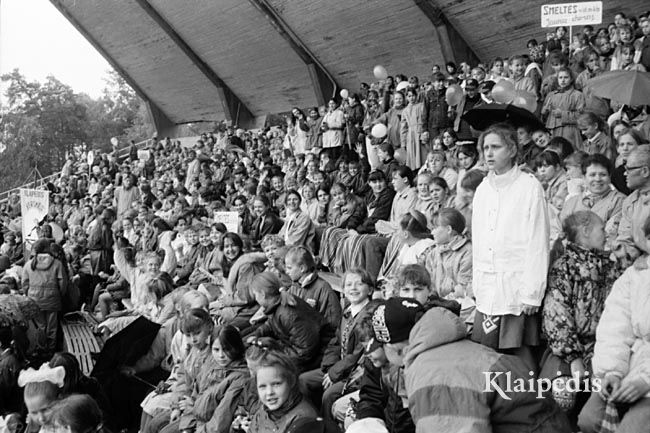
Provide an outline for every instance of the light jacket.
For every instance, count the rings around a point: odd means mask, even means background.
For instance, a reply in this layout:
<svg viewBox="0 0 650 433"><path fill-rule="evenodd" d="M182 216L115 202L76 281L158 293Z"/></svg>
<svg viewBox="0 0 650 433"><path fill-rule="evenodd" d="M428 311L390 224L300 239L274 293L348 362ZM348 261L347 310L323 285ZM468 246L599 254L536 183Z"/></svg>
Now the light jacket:
<svg viewBox="0 0 650 433"><path fill-rule="evenodd" d="M453 296L456 287L462 287L466 295L471 297L472 261L472 247L471 242L462 236L458 236L449 243L442 245L434 245L427 249L422 255L419 262L429 271L432 281L432 288L435 293L444 298L451 294Z"/></svg>
<svg viewBox="0 0 650 433"><path fill-rule="evenodd" d="M509 373L511 380L529 380L528 370L516 356L500 354L492 349L465 339L465 326L459 318L445 308L432 308L426 312L411 330L404 360L405 370L404 378L410 411L418 433L450 432L479 433L533 432L540 433L567 433L571 431L568 421L551 398L537 398L536 392L517 392L513 386L508 387L505 372Z"/></svg>
<svg viewBox="0 0 650 433"><path fill-rule="evenodd" d="M649 288L650 276L650 269L640 270L630 266L614 284L609 296L605 302L605 307L596 331L596 342L592 364L596 377L603 377L608 374L614 374L626 381L641 378L650 384L650 313L650 292ZM650 392L645 396L650 397Z"/></svg>
<svg viewBox="0 0 650 433"><path fill-rule="evenodd" d="M477 189L473 203L472 225L473 261L473 292L476 298L477 309L486 315L522 314L522 303L536 306L540 305L545 292L549 258L549 219L547 206L542 186L532 174L524 173L516 166L500 177L490 172Z"/></svg>

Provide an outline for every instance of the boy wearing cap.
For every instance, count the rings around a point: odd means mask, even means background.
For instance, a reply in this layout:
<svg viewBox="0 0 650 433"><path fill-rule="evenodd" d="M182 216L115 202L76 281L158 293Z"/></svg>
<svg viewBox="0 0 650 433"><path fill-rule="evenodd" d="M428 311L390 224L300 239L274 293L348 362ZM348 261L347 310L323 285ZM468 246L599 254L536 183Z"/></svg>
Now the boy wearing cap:
<svg viewBox="0 0 650 433"><path fill-rule="evenodd" d="M407 395L404 386L403 353L409 342L409 334L410 330L425 311L423 306L416 300L408 298L390 298L376 309L372 317L372 325L376 340L382 344L388 364L380 368L367 366L362 379L356 411L356 421L350 425L348 431L364 431L371 422L375 426L383 424L387 431L391 433L415 433L415 426L409 410Z"/></svg>

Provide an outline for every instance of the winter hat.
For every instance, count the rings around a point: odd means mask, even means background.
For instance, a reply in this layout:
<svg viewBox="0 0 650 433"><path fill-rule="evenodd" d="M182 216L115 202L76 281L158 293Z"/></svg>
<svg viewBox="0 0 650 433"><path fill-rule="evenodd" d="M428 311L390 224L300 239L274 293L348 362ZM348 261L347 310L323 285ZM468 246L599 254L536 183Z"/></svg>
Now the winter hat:
<svg viewBox="0 0 650 433"><path fill-rule="evenodd" d="M375 311L372 318L372 324L375 337L380 343L396 343L408 340L410 331L417 321L425 311L422 305L414 299L408 298L390 298L384 304L379 306Z"/></svg>

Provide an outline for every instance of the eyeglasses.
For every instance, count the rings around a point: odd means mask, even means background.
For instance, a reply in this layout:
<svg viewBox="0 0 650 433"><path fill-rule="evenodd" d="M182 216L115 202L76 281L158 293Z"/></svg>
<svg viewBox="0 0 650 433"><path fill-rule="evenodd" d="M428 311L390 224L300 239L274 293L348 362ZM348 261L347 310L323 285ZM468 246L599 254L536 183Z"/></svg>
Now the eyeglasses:
<svg viewBox="0 0 650 433"><path fill-rule="evenodd" d="M645 167L647 166L638 166L632 167L624 166L624 170L627 172L629 172L633 170L640 169Z"/></svg>

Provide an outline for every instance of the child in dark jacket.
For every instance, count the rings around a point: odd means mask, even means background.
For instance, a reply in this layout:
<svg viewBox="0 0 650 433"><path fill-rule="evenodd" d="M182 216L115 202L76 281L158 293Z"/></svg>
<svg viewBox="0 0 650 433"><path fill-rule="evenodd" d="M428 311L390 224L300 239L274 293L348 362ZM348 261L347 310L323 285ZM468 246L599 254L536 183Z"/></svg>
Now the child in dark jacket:
<svg viewBox="0 0 650 433"><path fill-rule="evenodd" d="M267 320L246 340L250 342L260 340L263 344L266 340L275 339L281 346L283 352L292 358L301 372L308 370L320 365L322 343L330 340L334 333L327 332L328 327L323 325L323 318L302 299L290 293L280 291L281 282L275 274L264 272L253 277L251 288L257 302L262 308Z"/></svg>
<svg viewBox="0 0 650 433"><path fill-rule="evenodd" d="M293 282L289 288L289 293L297 296L304 300L313 308L321 313L326 323L333 331L339 326L341 318L341 305L338 297L328 282L318 275L316 268L316 264L313 256L305 247L299 246L290 248L285 257L285 272L290 277Z"/></svg>
<svg viewBox="0 0 650 433"><path fill-rule="evenodd" d="M17 381L19 373L23 367L23 363L19 355L13 347L13 332L11 327L3 324L0 328L0 416L9 413L22 411L21 403L22 393Z"/></svg>

